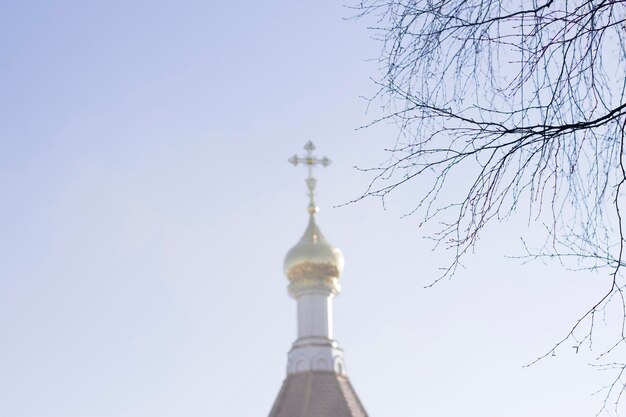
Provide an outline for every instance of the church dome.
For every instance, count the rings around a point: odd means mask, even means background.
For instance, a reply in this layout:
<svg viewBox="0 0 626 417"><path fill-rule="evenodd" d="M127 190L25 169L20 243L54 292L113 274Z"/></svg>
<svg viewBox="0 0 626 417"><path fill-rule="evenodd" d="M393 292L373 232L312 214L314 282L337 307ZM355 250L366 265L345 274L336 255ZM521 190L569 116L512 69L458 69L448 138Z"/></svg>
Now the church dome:
<svg viewBox="0 0 626 417"><path fill-rule="evenodd" d="M344 259L340 250L329 243L324 237L316 223L314 214L311 214L308 226L299 242L287 253L284 263L284 270L286 275L292 284L309 282L312 284L324 282L332 282L338 289L338 285L337 281L342 272L344 264Z"/></svg>

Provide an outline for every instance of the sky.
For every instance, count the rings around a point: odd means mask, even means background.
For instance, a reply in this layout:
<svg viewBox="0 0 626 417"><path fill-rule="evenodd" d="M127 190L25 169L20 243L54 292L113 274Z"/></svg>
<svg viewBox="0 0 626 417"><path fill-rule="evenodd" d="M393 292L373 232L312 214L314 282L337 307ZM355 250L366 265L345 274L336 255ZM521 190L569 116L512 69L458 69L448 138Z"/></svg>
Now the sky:
<svg viewBox="0 0 626 417"><path fill-rule="evenodd" d="M591 296L602 293L607 274L575 273L553 265L510 258L523 252L519 236L538 232L522 215L505 224L489 228L456 276L426 290L450 256L425 238L417 217L402 217L415 204L422 183L414 182L390 198L384 208L375 198L342 206L362 193L372 177L354 167L374 167L388 157L384 150L397 138L397 126L383 123L362 130L379 112L363 98L374 94L380 46L367 29L368 21L348 19L355 13L338 2L93 1L0 1L0 398L0 417L234 417L267 415L285 376L286 354L295 338L295 302L288 297L282 267L283 256L299 239L307 224L305 170L286 163L310 139L334 164L318 172L319 225L328 239L343 251L346 261L341 294L335 301L335 336L344 350L348 375L370 416L567 417L596 415L602 399L591 394L607 382L607 376L587 365L592 358L567 347L531 367L524 367L551 348L589 306Z"/></svg>

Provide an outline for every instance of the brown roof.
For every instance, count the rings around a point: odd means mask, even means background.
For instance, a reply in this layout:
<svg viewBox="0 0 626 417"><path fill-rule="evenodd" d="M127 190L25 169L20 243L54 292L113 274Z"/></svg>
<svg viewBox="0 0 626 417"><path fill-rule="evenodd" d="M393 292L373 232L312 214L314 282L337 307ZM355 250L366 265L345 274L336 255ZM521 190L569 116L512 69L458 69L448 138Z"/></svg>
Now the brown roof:
<svg viewBox="0 0 626 417"><path fill-rule="evenodd" d="M368 417L347 377L330 372L310 371L293 374L289 374L285 380L270 413L269 417Z"/></svg>

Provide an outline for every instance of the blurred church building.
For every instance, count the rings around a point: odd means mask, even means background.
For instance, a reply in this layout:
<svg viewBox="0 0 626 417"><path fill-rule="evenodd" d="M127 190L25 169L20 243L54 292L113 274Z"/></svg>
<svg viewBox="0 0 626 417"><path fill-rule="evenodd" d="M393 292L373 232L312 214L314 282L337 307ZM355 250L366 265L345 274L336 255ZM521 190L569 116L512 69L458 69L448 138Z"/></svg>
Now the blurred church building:
<svg viewBox="0 0 626 417"><path fill-rule="evenodd" d="M314 145L309 141L305 146L306 153L304 157L295 156L289 159L292 164L297 165L302 164L308 168L307 186L309 199L308 211L309 217L308 226L298 243L287 253L284 263L284 270L289 281L288 292L297 302L297 337L288 354L287 367L287 374L268 417L367 417L367 413L357 396L346 374L343 352L333 337L333 319L332 300L340 291L339 278L343 269L344 259L341 251L326 240L316 222L316 215L319 210L315 202L316 179L312 175L313 168L319 165L324 167L330 164L329 158L317 158L313 155Z"/></svg>

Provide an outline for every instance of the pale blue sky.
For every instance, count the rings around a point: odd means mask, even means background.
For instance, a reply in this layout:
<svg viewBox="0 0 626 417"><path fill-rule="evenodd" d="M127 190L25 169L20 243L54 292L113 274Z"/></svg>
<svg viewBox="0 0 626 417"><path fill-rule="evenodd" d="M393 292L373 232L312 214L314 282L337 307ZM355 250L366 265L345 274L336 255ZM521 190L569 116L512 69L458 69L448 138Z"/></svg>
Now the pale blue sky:
<svg viewBox="0 0 626 417"><path fill-rule="evenodd" d="M588 293L601 291L599 275L568 273L555 266L523 265L502 255L520 253L519 234L528 228L523 221L487 230L476 253L454 279L427 290L421 288L436 277L447 256L422 239L417 218L399 219L416 199L412 188L391 198L386 211L374 200L333 209L362 192L369 179L352 166L370 166L386 158L383 149L394 142L396 129L388 124L355 131L373 117L359 96L372 94L378 46L361 22L343 20L352 14L338 2L222 2L164 1L0 1L0 366L0 416L23 417L234 417L267 415L285 374L286 354L295 336L295 304L287 295L281 260L306 227L305 170L294 168L285 161L311 139L335 163L319 174L320 227L347 257L342 293L335 303L335 334L345 352L349 375L370 416L565 417L593 415L600 400L589 395L606 380L571 351L524 370L523 366L548 349L586 306Z"/></svg>

